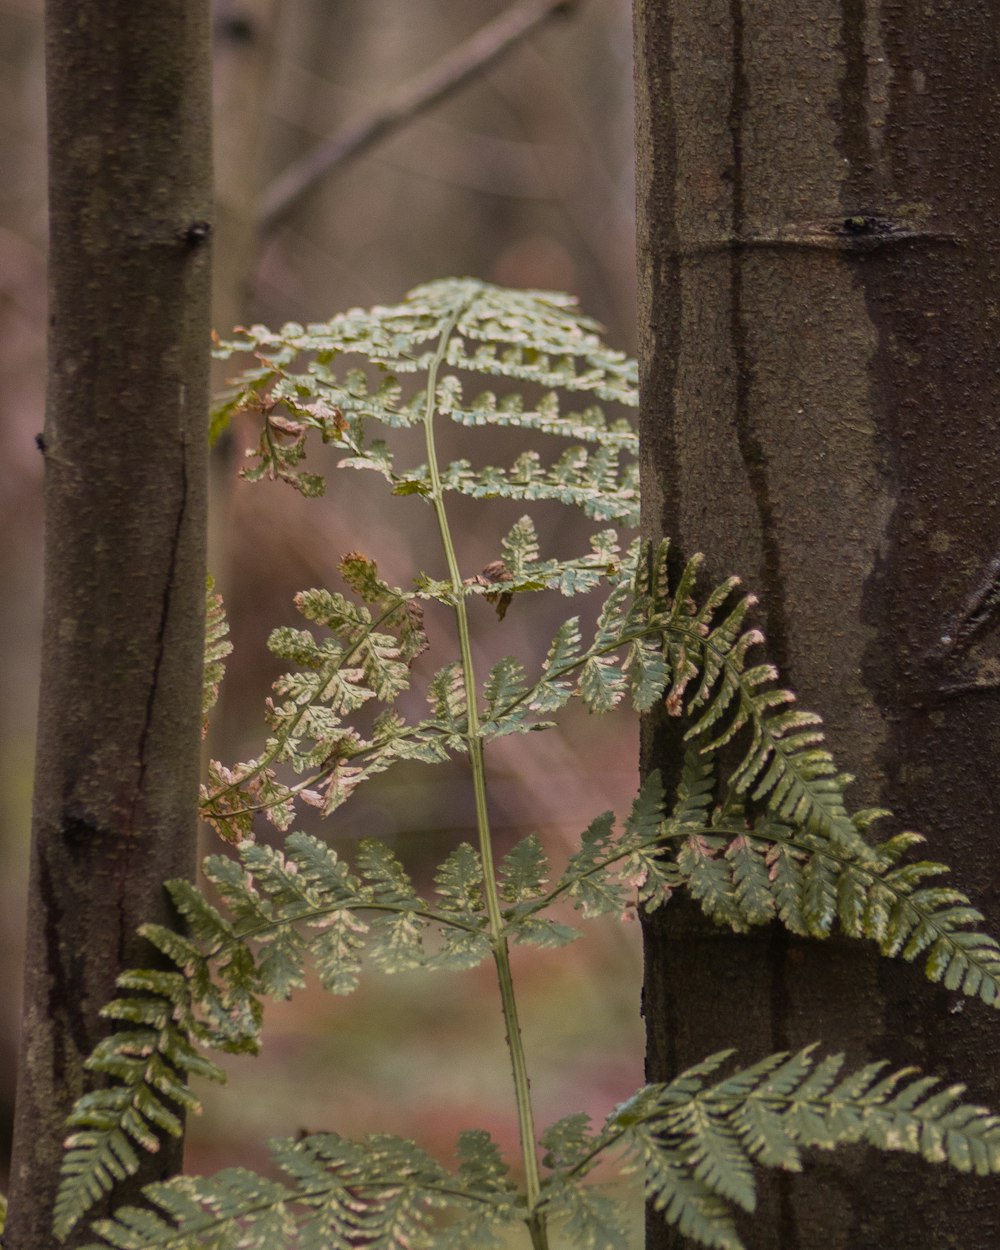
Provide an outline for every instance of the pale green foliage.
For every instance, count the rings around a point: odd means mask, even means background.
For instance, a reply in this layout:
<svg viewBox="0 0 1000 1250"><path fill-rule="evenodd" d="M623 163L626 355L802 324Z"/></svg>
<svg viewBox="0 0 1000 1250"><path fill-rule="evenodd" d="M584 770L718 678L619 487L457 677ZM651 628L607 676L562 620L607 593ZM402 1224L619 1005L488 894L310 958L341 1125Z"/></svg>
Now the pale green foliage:
<svg viewBox="0 0 1000 1250"><path fill-rule="evenodd" d="M293 1245L303 1250L363 1245L374 1250L453 1248L492 1244L494 1227L523 1217L523 1205L496 1147L485 1132L463 1133L456 1150L462 1165L453 1175L411 1142L387 1135L372 1135L355 1143L331 1134L318 1134L298 1140L280 1139L270 1142L273 1160L287 1180L268 1180L242 1169L227 1170L210 1179L187 1177L147 1188L146 1194L160 1211L130 1207L119 1210L114 1221L97 1221L100 1245L130 1250L180 1250L202 1246L220 1250L266 1250Z"/></svg>
<svg viewBox="0 0 1000 1250"><path fill-rule="evenodd" d="M245 330L219 353L250 352L256 360L217 415L216 428L240 412L257 418L261 432L245 477L282 479L309 496L323 490L323 476L301 471L310 432L339 452L341 465L378 472L397 494L419 495L435 508L449 576L418 575L408 589L386 584L370 556L352 551L339 565L346 590L306 589L294 600L305 627L275 629L268 647L288 665L264 711L269 735L256 759L209 767L201 813L235 849L203 863L215 903L188 881L168 885L186 931L144 928L162 966L121 976L122 997L104 1009L116 1028L88 1061L110 1083L78 1100L71 1121L55 1230L63 1237L98 1199L198 1103L190 1078L222 1076L204 1051L256 1051L266 998L286 998L313 972L331 994L352 993L367 962L382 971L467 968L494 959L512 1056L526 1179L522 1193L487 1133L463 1134L452 1173L411 1143L380 1135L354 1143L330 1134L271 1143L279 1181L234 1169L211 1179L181 1178L147 1189L152 1208L128 1208L95 1226L103 1244L130 1250L489 1246L502 1225L521 1222L541 1250L548 1220L561 1220L574 1245L603 1250L623 1244L619 1211L587 1177L609 1151L645 1179L647 1193L687 1238L725 1250L739 1247L732 1209L754 1210L753 1163L799 1170L801 1149L862 1141L978 1172L1000 1170L1000 1123L908 1071L884 1077L876 1065L842 1077L840 1059L779 1055L712 1083L726 1056L716 1056L667 1085L643 1088L594 1131L584 1116L570 1116L542 1133L539 1171L507 956L511 941L557 948L578 935L556 906L570 902L583 918L659 908L685 889L712 919L737 931L778 921L794 933L823 939L837 928L904 959L924 958L929 978L1000 1006L1000 950L963 894L936 884L942 865L906 859L918 835L870 841L877 812L850 813L817 716L799 709L758 653L763 640L735 578L702 591L697 556L672 573L666 546L646 551L602 527L581 556L547 557L530 515L497 539L497 559L471 576L459 575L443 501L449 493L524 501L561 500L601 523L635 524L638 509L635 432L603 405L635 405L636 370L563 295L506 291L464 279L421 287L397 307L355 310L320 325ZM543 730L572 698L599 714L623 704L681 719L687 751L679 786L668 796L658 773L648 777L621 825L610 811L594 819L560 872L534 834L512 847L493 872L483 772L484 745L501 736ZM303 804L329 816L365 781L404 760L436 763L456 754L468 756L477 798L478 848L464 842L449 852L424 896L388 846L363 840L349 865L318 837L291 829ZM604 595L592 627L567 618L535 665L507 656L480 681L472 670L465 602L483 595L502 617L519 594ZM523 452L509 468L436 463L432 425L437 416L468 426L507 426L571 441L557 456ZM421 605L430 598L453 609L461 647L425 681L426 716L407 719L398 706L426 644ZM209 592L205 711L214 703L228 646L220 601ZM424 426L428 463L400 466L390 442L393 429ZM284 835L276 847L253 840L258 816Z"/></svg>
<svg viewBox="0 0 1000 1250"><path fill-rule="evenodd" d="M228 629L221 596L214 592L214 580L209 576L206 587L205 663L203 681L202 713L206 718L217 702L220 685L224 675L224 658L232 652L232 645L227 639ZM204 725L207 731L207 718Z"/></svg>
<svg viewBox="0 0 1000 1250"><path fill-rule="evenodd" d="M918 1154L930 1162L946 1162L958 1170L983 1175L1000 1170L1000 1118L980 1107L960 1102L963 1085L941 1088L932 1078L918 1077L911 1068L887 1074L878 1062L845 1074L843 1056L833 1055L816 1062L812 1047L796 1054L777 1054L712 1084L707 1083L733 1052L716 1054L665 1085L646 1086L614 1111L600 1130L592 1131L585 1116L573 1116L550 1128L542 1139L555 1174L550 1182L555 1201L579 1226L576 1243L591 1250L615 1250L621 1243L602 1208L593 1219L583 1209L576 1184L607 1152L621 1152L625 1171L638 1171L655 1206L688 1238L719 1250L739 1250L741 1245L732 1216L733 1207L752 1213L757 1203L753 1164L800 1171L803 1148L830 1149L842 1144L866 1143L883 1150Z"/></svg>
<svg viewBox="0 0 1000 1250"><path fill-rule="evenodd" d="M618 1205L601 1190L581 1183L605 1155L619 1155L624 1173L639 1172L652 1201L686 1237L717 1250L741 1250L732 1208L753 1213L757 1202L753 1164L801 1171L803 1150L863 1143L983 1175L1000 1170L1000 1118L961 1100L964 1086L945 1087L908 1069L887 1074L877 1062L844 1074L842 1055L817 1060L809 1048L796 1054L778 1054L709 1084L732 1052L715 1055L666 1084L645 1087L611 1113L598 1131L581 1114L565 1118L541 1134L545 1169L540 1210L551 1220L565 1222L573 1243L588 1250L618 1250L627 1232ZM412 1143L381 1134L353 1143L328 1133L270 1143L275 1164L288 1179L278 1183L235 1168L208 1179L183 1177L145 1191L159 1212L129 1207L95 1225L102 1245L129 1250L189 1250L206 1245L221 1250L270 1250L280 1245L314 1248L358 1244L389 1249L491 1245L496 1227L524 1219L524 1206L495 1145L485 1132L469 1132L458 1143L459 1171L451 1174Z"/></svg>

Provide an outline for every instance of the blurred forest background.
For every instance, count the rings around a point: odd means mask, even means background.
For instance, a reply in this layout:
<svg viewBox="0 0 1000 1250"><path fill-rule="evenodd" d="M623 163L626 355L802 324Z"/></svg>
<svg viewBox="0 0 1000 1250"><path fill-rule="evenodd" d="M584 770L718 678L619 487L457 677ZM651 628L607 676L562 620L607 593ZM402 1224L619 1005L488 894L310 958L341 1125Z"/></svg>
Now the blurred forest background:
<svg viewBox="0 0 1000 1250"><path fill-rule="evenodd" d="M329 173L277 215L260 222L277 176L331 135L379 110L394 93L514 6L499 0L215 0L217 234L214 323L223 335L236 323L316 320L353 306L392 302L423 280L466 273L506 285L567 290L606 326L609 343L634 352L633 173L630 0L581 0L547 19L454 94ZM458 974L368 975L355 997L337 1001L308 991L271 1013L262 1060L234 1062L228 1088L206 1090L207 1115L192 1125L188 1163L196 1170L264 1162L255 1145L269 1135L328 1129L351 1135L379 1129L409 1135L446 1160L459 1129L483 1125L513 1147L516 1127L491 968ZM0 822L0 1143L8 1145L13 1092L41 605L41 458L35 445L44 409L46 217L42 0L0 0L0 508L2 512ZM277 671L263 644L272 626L296 622L291 597L300 588L335 583L338 556L362 549L398 584L421 570L441 575L429 511L418 499L391 500L373 474L334 474L324 499L306 501L279 482L250 487L235 478L242 449L239 430L215 454L210 565L226 598L235 647L209 749L227 764L255 753L262 734L261 704ZM568 950L519 958L516 965L540 1124L581 1108L601 1117L642 1081L639 926L589 923L583 939ZM537 830L560 862L574 837L602 810L626 810L637 782L637 729L628 713L601 719L571 716L566 731L505 740L491 750L491 796L499 839L506 844ZM321 829L342 850L369 833L387 838L418 878L474 829L465 770L399 767L363 789ZM501 623L480 600L480 659L543 653L557 621L577 604L520 604ZM469 543L462 558L469 575L499 554L497 539L517 517L500 506L484 528L481 505L457 518ZM574 546L600 526L553 508L539 516L554 547ZM444 619L431 621L435 668L455 652ZM491 462L489 438L477 432L479 463Z"/></svg>

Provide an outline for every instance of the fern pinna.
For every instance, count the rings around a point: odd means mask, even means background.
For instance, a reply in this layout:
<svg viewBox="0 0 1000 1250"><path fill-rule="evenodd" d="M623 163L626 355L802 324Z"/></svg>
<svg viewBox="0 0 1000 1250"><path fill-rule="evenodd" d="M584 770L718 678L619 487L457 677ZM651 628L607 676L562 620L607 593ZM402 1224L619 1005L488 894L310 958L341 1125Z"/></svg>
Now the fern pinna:
<svg viewBox="0 0 1000 1250"><path fill-rule="evenodd" d="M753 601L733 579L701 591L696 557L672 578L665 548L650 552L618 536L637 521L636 433L620 411L636 404L636 370L563 295L509 291L466 279L422 286L398 306L352 311L320 325L244 330L217 352L254 358L214 417L216 430L240 413L260 426L246 477L280 479L309 496L323 491L323 476L302 467L311 440L333 446L342 466L375 471L396 494L420 496L435 513L444 569L400 589L385 582L368 553L350 552L339 565L347 593L311 588L295 598L304 628L275 630L269 646L289 667L266 704L267 740L255 759L209 767L201 811L234 850L203 865L215 902L186 880L168 883L185 929L145 928L162 966L127 972L105 1013L115 1029L89 1060L105 1083L79 1100L71 1117L55 1230L62 1238L162 1134L181 1132L180 1112L198 1107L191 1078L223 1079L209 1053L257 1050L265 998L289 996L311 968L330 993L351 993L366 959L382 970L464 968L492 959L508 1038L522 1150L517 1184L488 1133L462 1133L451 1171L408 1141L380 1134L353 1142L329 1133L272 1142L275 1177L232 1169L212 1178L181 1177L146 1190L149 1204L95 1223L96 1245L145 1249L491 1246L505 1225L521 1225L535 1250L545 1248L554 1221L574 1245L598 1250L622 1245L621 1214L590 1173L613 1153L682 1234L709 1247L738 1248L734 1210L754 1210L753 1164L798 1170L802 1149L862 1141L978 1172L1000 1170L1000 1120L913 1072L843 1071L840 1058L781 1054L740 1070L719 1054L666 1085L644 1087L596 1128L577 1115L537 1132L508 953L511 941L558 947L577 935L550 910L568 898L584 917L659 907L686 889L715 921L738 930L774 922L820 939L839 929L904 959L923 958L929 978L995 1005L1000 1001L1000 950L963 894L938 883L944 867L908 857L919 837L870 838L878 812L851 813L817 717L799 709L760 654L761 633L747 622ZM659 704L686 724L686 757L676 794L649 776L620 827L610 812L595 818L562 871L554 874L539 839L529 836L494 863L483 748L500 736L543 729L572 698L601 713L627 702L642 713ZM365 840L352 864L294 825L303 805L331 815L366 781L402 760L441 761L457 753L470 759L477 837L452 849L423 896L388 846ZM483 595L502 617L517 596L551 589L605 596L592 628L566 619L534 673L507 657L480 680L472 661L468 602ZM447 507L452 495L566 503L599 526L584 552L566 560L545 555L530 515L497 540L495 561L471 575L459 564ZM439 461L435 428L445 418L465 426L511 426L563 441L550 456L527 451L505 468ZM399 708L426 640L422 609L429 599L448 606L459 651L426 682L427 715L408 719ZM214 702L228 645L221 603L209 589L205 710ZM426 461L403 465L390 444L393 429L422 430ZM258 818L283 835L276 847L253 839ZM368 703L382 708L375 719L354 717Z"/></svg>

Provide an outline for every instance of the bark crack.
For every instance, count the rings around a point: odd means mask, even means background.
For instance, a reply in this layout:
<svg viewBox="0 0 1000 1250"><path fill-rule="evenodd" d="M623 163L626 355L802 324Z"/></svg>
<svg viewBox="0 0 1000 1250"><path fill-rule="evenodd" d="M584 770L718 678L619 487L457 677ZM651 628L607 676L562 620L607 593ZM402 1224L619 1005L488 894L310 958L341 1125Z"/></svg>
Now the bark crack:
<svg viewBox="0 0 1000 1250"><path fill-rule="evenodd" d="M169 620L178 556L187 508L188 488L186 439L182 444L181 469L181 494L177 517L171 537L166 577L157 636L157 647L143 725L140 733L138 750L140 769L132 809L130 828L134 830L136 812L140 801L147 767L146 755L148 739L153 719L155 703L159 687L160 674L166 649L166 634Z"/></svg>
<svg viewBox="0 0 1000 1250"><path fill-rule="evenodd" d="M771 658L782 668L786 667L787 653L781 552L776 532L773 502L770 493L766 452L752 421L752 395L753 374L744 304L742 255L739 248L733 247L730 253L730 337L733 345L735 382L734 425L739 450L760 523L762 598L767 607L767 632ZM742 0L730 0L733 46L733 73L729 115L729 126L732 138L732 238L727 246L744 236L746 211L744 198L743 141L743 123L748 104L749 88L744 61Z"/></svg>

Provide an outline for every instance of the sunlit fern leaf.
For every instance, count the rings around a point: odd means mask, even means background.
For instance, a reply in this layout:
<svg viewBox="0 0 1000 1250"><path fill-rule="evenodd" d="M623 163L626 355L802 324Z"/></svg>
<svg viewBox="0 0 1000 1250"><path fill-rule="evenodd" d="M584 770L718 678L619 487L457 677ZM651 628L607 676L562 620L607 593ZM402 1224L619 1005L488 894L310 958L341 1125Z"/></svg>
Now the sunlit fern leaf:
<svg viewBox="0 0 1000 1250"><path fill-rule="evenodd" d="M509 903L518 903L539 897L544 891L550 864L537 834L531 834L516 844L504 857L500 864L499 877L500 898Z"/></svg>
<svg viewBox="0 0 1000 1250"><path fill-rule="evenodd" d="M435 1250L439 1244L443 1250L465 1250L473 1246L490 1250L503 1244L499 1232L504 1224L522 1217L521 1200L499 1148L487 1132L480 1130L466 1130L459 1135L456 1152L460 1165L456 1174L460 1187L470 1198L469 1202L450 1211L448 1223L439 1230Z"/></svg>
<svg viewBox="0 0 1000 1250"><path fill-rule="evenodd" d="M333 993L350 993L357 985L366 924L356 914L368 899L360 883L331 849L309 835L294 833L286 841L287 858L274 848L246 843L241 849L243 866L223 857L212 857L203 865L206 874L228 906L234 927L244 943L252 939L258 950L256 964L260 992L281 998L303 983L305 959L309 955L324 985ZM319 858L325 859L324 872L316 872Z"/></svg>
<svg viewBox="0 0 1000 1250"><path fill-rule="evenodd" d="M664 826L664 806L665 796L661 774L654 769L646 778L633 804L615 850L621 857L615 865L609 867L627 887L635 891L635 902L649 913L667 902L682 881L669 847L659 836Z"/></svg>
<svg viewBox="0 0 1000 1250"><path fill-rule="evenodd" d="M527 696L528 688L523 667L514 657L506 657L493 666L484 684L485 707L481 722L481 730L484 741L515 732L528 732L536 726L536 722L530 719L532 708Z"/></svg>
<svg viewBox="0 0 1000 1250"><path fill-rule="evenodd" d="M661 1213L668 1224L676 1226L682 1236L717 1250L740 1250L741 1246L731 1211L706 1183L685 1169L683 1157L676 1150L664 1149L653 1135L638 1129L634 1132L634 1167L640 1167L645 1172L646 1196L655 1210Z"/></svg>
<svg viewBox="0 0 1000 1250"><path fill-rule="evenodd" d="M469 846L451 853L437 876L441 906L435 911L416 895L406 871L387 847L368 839L359 846L356 873L321 840L298 831L289 835L282 850L245 841L240 848L240 862L219 855L205 860L204 873L225 906L225 914L207 901L189 881L169 883L174 901L191 926L188 937L151 924L142 932L175 970L127 970L118 981L127 994L104 1009L118 1030L99 1044L87 1065L117 1083L81 1098L74 1110L59 1202L60 1229L66 1230L116 1181L136 1171L139 1152L158 1148L158 1132L180 1133L179 1109L198 1109L189 1078L222 1074L197 1046L233 1051L257 1049L264 996L281 998L303 983L307 960L331 993L349 993L357 986L363 953L388 972L416 966L471 967L490 954L482 908L482 872L477 855ZM445 940L429 958L423 946L424 930L435 922Z"/></svg>
<svg viewBox="0 0 1000 1250"><path fill-rule="evenodd" d="M477 967L492 956L493 949L484 927L464 929L453 926L441 926L439 930L441 941L439 948L425 959L425 967L432 970L451 970L458 971Z"/></svg>
<svg viewBox="0 0 1000 1250"><path fill-rule="evenodd" d="M420 488L421 479L398 474L394 467L394 455L385 440L372 440L363 451L337 461L338 467L372 471L378 473L394 487L394 493L400 494L421 493Z"/></svg>
<svg viewBox="0 0 1000 1250"><path fill-rule="evenodd" d="M579 1112L570 1114L549 1126L541 1133L539 1141L544 1151L542 1161L545 1168L552 1170L563 1170L575 1168L588 1158L599 1139L599 1133L592 1127L591 1116Z"/></svg>
<svg viewBox="0 0 1000 1250"><path fill-rule="evenodd" d="M376 697L376 692L363 683L362 668L345 666L341 649L330 644L323 659L318 661L325 669L319 677L311 673L299 672L286 674L276 680L273 687L276 694L284 703L268 708L268 726L296 747L302 739L313 739L327 746L340 726L342 717L349 717L367 701ZM304 663L302 642L311 636L307 632L284 628L273 632L269 640L269 649L282 658ZM296 762L302 767L309 766L309 756L296 750Z"/></svg>
<svg viewBox="0 0 1000 1250"><path fill-rule="evenodd" d="M510 1169L499 1146L487 1131L480 1129L462 1131L459 1135L455 1152L460 1165L457 1174L470 1194L494 1194L510 1200L517 1194L517 1188L510 1174Z"/></svg>
<svg viewBox="0 0 1000 1250"><path fill-rule="evenodd" d="M426 962L424 946L424 935L428 922L413 909L403 909L393 914L380 916L370 924L365 946L366 952L374 964L383 971L390 974L413 969L421 966Z"/></svg>
<svg viewBox="0 0 1000 1250"><path fill-rule="evenodd" d="M952 888L927 887L922 883L949 871L942 864L920 861L896 866L900 855L918 840L912 833L876 846L878 858L844 862L830 851L813 855L828 862L827 872L837 874L837 911L843 927L877 943L884 955L913 961L923 957L927 977L963 994L979 997L990 1006L1000 1007L1000 945L980 929L984 918L963 893Z"/></svg>
<svg viewBox="0 0 1000 1250"><path fill-rule="evenodd" d="M657 770L653 770L645 778L625 820L623 835L623 845L628 847L645 843L656 837L662 826L665 800L665 792L661 773Z"/></svg>
<svg viewBox="0 0 1000 1250"><path fill-rule="evenodd" d="M254 786L258 778L273 779L274 773L259 759L253 759L229 768L214 760L210 760L207 769L207 783L201 787L201 817L217 831L225 840L235 844L252 835L255 799L244 786Z"/></svg>
<svg viewBox="0 0 1000 1250"><path fill-rule="evenodd" d="M349 586L373 609L380 628L391 629L398 635L400 648L405 659L409 661L426 649L428 642L423 627L422 608L412 595L388 584L379 576L376 561L358 552L351 552L343 557L339 566L342 575Z"/></svg>
<svg viewBox="0 0 1000 1250"><path fill-rule="evenodd" d="M579 509L594 520L619 522L632 527L638 523L637 473L631 464L618 473L613 451L592 458L582 447L567 451L556 463L545 466L538 452L523 452L510 468L492 466L476 471L467 459L453 461L442 468L440 476L442 489L478 499L504 499L535 502L556 501ZM429 470L425 464L393 475L397 493L430 495L433 489Z"/></svg>
<svg viewBox="0 0 1000 1250"><path fill-rule="evenodd" d="M532 518L526 515L521 517L501 541L504 563L508 572L515 578L523 575L525 570L537 565L540 560L540 549L536 529Z"/></svg>
<svg viewBox="0 0 1000 1250"><path fill-rule="evenodd" d="M462 843L448 855L435 874L435 888L441 909L468 918L477 918L483 906L482 864L478 853L469 843Z"/></svg>
<svg viewBox="0 0 1000 1250"><path fill-rule="evenodd" d="M260 996L262 989L260 975L252 952L243 941L228 939L202 941L197 948L177 949L176 935L161 926L145 925L140 930L141 935L170 960L183 975L186 985L185 997L170 997L170 1018L177 1031L165 1030L157 1043L157 1049L165 1055L178 1048L189 1057L177 1066L197 1073L195 1045L230 1053L258 1053L263 1011ZM120 1000L115 1000L103 1010L109 1018L116 1019ZM129 988L133 972L121 974L120 982L123 988ZM168 891L176 898L179 882L168 882ZM102 1044L110 1046L114 1044L113 1036Z"/></svg>
<svg viewBox="0 0 1000 1250"><path fill-rule="evenodd" d="M651 911L667 900L681 880L676 864L667 854L668 848L660 836L663 819L664 792L660 774L655 771L646 778L621 831L616 831L613 813L606 813L596 819L581 836L581 848L572 855L563 874L546 897L552 899L565 894L588 917L613 912L623 913L630 902L636 902Z"/></svg>
<svg viewBox="0 0 1000 1250"><path fill-rule="evenodd" d="M561 412L559 392L551 391L541 396L533 407L527 407L523 396L515 393L498 399L494 392L487 391L478 395L466 406L455 405L447 413L453 420L467 427L488 425L511 426L621 449L637 455L638 441L635 429L627 420L608 421L603 411L596 406L573 412Z"/></svg>
<svg viewBox="0 0 1000 1250"><path fill-rule="evenodd" d="M633 607L631 589L627 582L621 581L612 586L601 607L595 627L594 644L596 648L608 648L622 645L622 636Z"/></svg>
<svg viewBox="0 0 1000 1250"><path fill-rule="evenodd" d="M213 760L202 796L202 815L230 840L239 841L253 833L253 812L260 811L281 830L291 827L298 798L331 814L367 778L387 768L398 758L426 758L434 753L425 736L401 734L397 728L366 741L343 719L371 700L392 701L408 687L410 663L426 646L421 607L412 597L380 580L373 560L353 552L341 561L342 574L365 602L358 604L339 594L315 589L297 594L295 604L306 619L331 631L332 637L318 639L309 631L285 627L272 632L268 643L273 653L300 668L277 679L273 686L277 699L268 700L264 715L273 734L262 757L227 769ZM312 782L290 787L279 782L274 766L287 763L298 773L313 773Z"/></svg>
<svg viewBox="0 0 1000 1250"><path fill-rule="evenodd" d="M631 550L623 556L616 529L605 529L590 538L590 551L581 556L567 559L540 559L534 527L527 515L521 519L501 542L503 554L504 591L513 594L526 590L554 589L566 596L588 593L607 583L630 580ZM475 590L476 586L473 580L468 586Z"/></svg>
<svg viewBox="0 0 1000 1250"><path fill-rule="evenodd" d="M409 906L419 902L411 880L402 864L390 848L377 839L365 838L359 844L356 860L356 869L359 876L373 890L370 896L384 903L397 903Z"/></svg>
<svg viewBox="0 0 1000 1250"><path fill-rule="evenodd" d="M617 706L627 691L628 683L619 663L614 656L593 654L588 657L581 670L578 685L578 691L582 700L589 710L599 714L607 713Z"/></svg>
<svg viewBox="0 0 1000 1250"><path fill-rule="evenodd" d="M456 661L447 665L436 673L428 687L427 699L433 714L446 734L449 747L453 749L462 749L468 728L468 716L464 680L461 664Z"/></svg>
<svg viewBox="0 0 1000 1250"><path fill-rule="evenodd" d="M569 701L574 691L574 682L565 680L566 675L571 674L580 657L581 637L578 617L571 617L560 625L552 642L542 666L542 675L531 696L531 709L542 714L556 711Z"/></svg>
<svg viewBox="0 0 1000 1250"><path fill-rule="evenodd" d="M653 639L643 638L630 643L623 667L628 676L633 706L640 712L649 712L670 683L672 674L667 657Z"/></svg>
<svg viewBox="0 0 1000 1250"><path fill-rule="evenodd" d="M202 714L205 719L217 701L221 682L224 674L224 660L232 651L232 645L228 638L228 627L221 595L214 592L214 580L209 576L206 580L206 616ZM207 718L203 726L203 737L207 730Z"/></svg>
<svg viewBox="0 0 1000 1250"><path fill-rule="evenodd" d="M384 752L388 760L414 760L426 763L440 762L448 758L447 742L436 727L428 722L409 723L397 712L391 709L379 715L373 727L373 754Z"/></svg>
<svg viewBox="0 0 1000 1250"><path fill-rule="evenodd" d="M368 608L353 604L343 596L323 590L302 591L295 596L296 607L307 619L327 627L338 640L337 646L318 644L312 663L318 667L327 666L334 662L343 663L349 673L359 667L376 696L384 702L389 702L407 687L409 679L409 663L422 647L422 638L414 636L412 616L407 609L407 599L401 592L376 599L378 614L374 621ZM270 642L269 647L275 654L301 663L309 662L308 644L302 639L303 659ZM396 636L385 631L395 625L407 634L408 642L405 650ZM362 567L360 559L356 557L347 566L351 575L358 575ZM276 631L271 637L300 634L305 631Z"/></svg>

